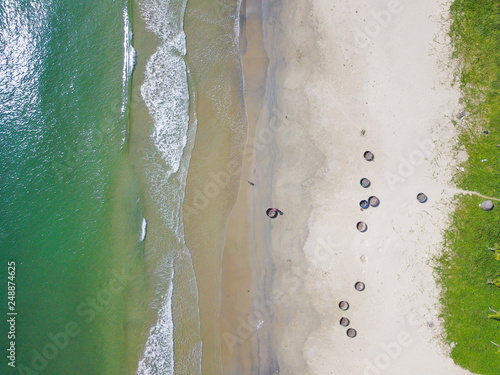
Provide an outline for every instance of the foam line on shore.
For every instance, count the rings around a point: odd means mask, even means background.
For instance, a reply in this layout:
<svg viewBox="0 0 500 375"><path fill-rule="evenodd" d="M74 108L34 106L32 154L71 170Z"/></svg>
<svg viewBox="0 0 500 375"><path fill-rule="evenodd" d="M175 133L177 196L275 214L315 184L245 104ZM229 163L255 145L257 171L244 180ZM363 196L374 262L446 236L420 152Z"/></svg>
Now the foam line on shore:
<svg viewBox="0 0 500 375"><path fill-rule="evenodd" d="M121 109L121 113L125 114L128 102L129 90L129 84L130 78L133 72L136 61L136 51L132 44L133 35L130 22L129 9L128 4L125 4L123 11L124 33L124 39L123 43L124 53L123 61L122 78L123 96Z"/></svg>

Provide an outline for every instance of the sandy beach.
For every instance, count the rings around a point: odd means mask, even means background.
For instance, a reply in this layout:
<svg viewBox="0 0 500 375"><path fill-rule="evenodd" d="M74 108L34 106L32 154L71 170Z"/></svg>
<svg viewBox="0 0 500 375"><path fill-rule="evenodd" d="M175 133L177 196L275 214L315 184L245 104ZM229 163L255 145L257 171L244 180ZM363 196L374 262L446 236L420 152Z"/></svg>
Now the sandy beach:
<svg viewBox="0 0 500 375"><path fill-rule="evenodd" d="M310 2L289 3L247 2L246 44L243 53L249 132L239 193L229 221L222 271L221 328L222 361L225 374L467 374L446 355L449 349L440 343L439 294L433 276L432 259L439 251L456 190L449 181L456 169L455 132L450 120L460 110L457 91L451 88L446 33L447 2L379 1L375 2L314 0ZM361 210L359 203L374 195L380 200L379 206ZM271 221L264 213L268 207L277 207L284 213ZM374 155L374 161L366 161L362 154L369 149ZM416 195L422 192L429 198L424 204L417 201ZM362 221L368 226L364 233L357 230L356 223ZM349 309L343 312L338 306L341 301L349 302ZM353 287L358 280L366 285L362 292ZM347 337L347 328L355 328L357 337ZM367 189L359 184L364 177L372 183ZM349 318L349 327L339 325L341 317Z"/></svg>

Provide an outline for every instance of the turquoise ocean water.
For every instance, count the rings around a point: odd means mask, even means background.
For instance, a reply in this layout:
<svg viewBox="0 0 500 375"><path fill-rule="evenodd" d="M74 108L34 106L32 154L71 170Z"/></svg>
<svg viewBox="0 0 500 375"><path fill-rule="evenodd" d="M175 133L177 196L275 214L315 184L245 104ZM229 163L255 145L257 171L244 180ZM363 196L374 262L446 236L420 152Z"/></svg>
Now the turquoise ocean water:
<svg viewBox="0 0 500 375"><path fill-rule="evenodd" d="M187 174L197 128L196 93L186 62L186 37L184 30L187 0L144 0L140 2L119 0L0 0L0 312L3 321L0 325L0 374L161 374L201 374L202 343L200 329L197 282L190 253L185 244L182 211ZM194 1L191 13L213 28L213 53L203 44L191 51L193 75L199 87L205 79L217 88L224 50L238 50L232 41L237 39L238 2L220 0L214 3ZM8 354L11 341L15 341L15 367L9 366ZM10 313L15 312L14 339L8 338ZM15 278L8 279L8 262L15 262ZM8 281L15 283L15 298L8 299ZM219 67L217 75L202 73L211 65ZM226 48L219 41L223 37L231 42ZM146 41L148 45L134 45L136 40ZM198 35L196 22L190 35Z"/></svg>
<svg viewBox="0 0 500 375"><path fill-rule="evenodd" d="M169 13L162 2L145 3L141 11L152 27L163 27L164 40L173 40L176 60L167 67L169 83L180 88L173 90L163 81L170 47L147 67L143 95L153 121L147 130L150 141L140 162L131 147L129 113L131 75L135 57L132 40L132 4L124 1L2 0L0 4L0 264L2 313L5 318L0 330L0 345L4 354L8 352L7 262L15 262L15 367L11 367L5 354L0 364L1 374L173 374L172 281L176 262L185 262L189 272L189 257L183 246L181 218L179 214L188 160L184 155L188 126L187 107L189 100L185 67L182 60L182 25L183 3L171 4ZM187 281L183 286L194 301L191 319L194 323L184 337L188 345L194 347L190 368L199 369L201 345L197 331L196 287ZM152 217L151 226L147 225L147 211ZM155 205L146 210L147 202Z"/></svg>
<svg viewBox="0 0 500 375"><path fill-rule="evenodd" d="M125 374L132 366L127 347L135 344L128 336L140 325L129 320L146 309L132 304L131 297L147 287L140 279L144 269L143 244L140 240L142 215L140 185L129 159L127 143L127 94L133 51L128 45L129 36L127 4L123 1L1 0L0 10L0 187L2 286L8 261L16 261L16 369L8 367L4 355L0 373L81 374ZM1 345L3 350L8 342L2 325ZM6 308L5 294L2 289L2 302Z"/></svg>

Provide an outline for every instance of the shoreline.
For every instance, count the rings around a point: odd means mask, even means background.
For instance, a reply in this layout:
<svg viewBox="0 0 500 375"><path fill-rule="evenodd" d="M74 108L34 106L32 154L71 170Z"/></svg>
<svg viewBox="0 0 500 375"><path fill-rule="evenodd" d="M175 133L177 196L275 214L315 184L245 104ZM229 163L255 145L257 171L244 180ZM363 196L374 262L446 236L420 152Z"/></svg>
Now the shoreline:
<svg viewBox="0 0 500 375"><path fill-rule="evenodd" d="M246 327L242 330L241 326L252 310L252 306L261 293L255 281L254 257L252 254L256 246L253 230L254 214L250 213L253 200L253 192L260 187L256 180L254 139L257 121L263 104L268 58L263 45L263 20L261 0L243 0L240 13L241 24L240 39L240 50L244 80L244 96L248 125L247 141L245 146L237 199L231 211L227 228L222 267L221 310L219 319L220 325L223 374L242 374L255 373L255 365L258 361L256 350L257 342L249 339L255 329Z"/></svg>
<svg viewBox="0 0 500 375"><path fill-rule="evenodd" d="M188 3L184 19L184 30L186 34L187 50L186 60L189 71L190 91L193 99L190 114L197 124L196 138L190 161L183 206L185 242L191 256L196 277L202 345L201 373L218 373L222 372L221 341L219 326L223 251L229 216L237 198L241 171L242 153L247 133L245 108L243 100L243 85L241 71L241 61L238 48L236 27L239 21L237 17L238 2L229 2L210 4L203 0L193 0ZM205 32L200 34L200 24ZM188 353L194 357L196 353Z"/></svg>
<svg viewBox="0 0 500 375"><path fill-rule="evenodd" d="M274 137L278 134L287 137L291 135L290 127L293 118L282 111L278 105L280 86L276 84L274 74L281 74L281 64L270 64L278 58L274 52L273 37L279 33L272 29L279 25L277 21L281 11L280 7L254 2L252 6L261 7L263 31L262 38L255 35L255 29L251 29L253 48L243 57L248 62L244 64L245 82L253 84L245 88L246 103L254 106L249 109L249 134L245 153L246 157L240 185L240 194L229 223L234 227L243 227L248 224L248 237L239 237L244 230L239 233L228 230L226 248L237 246L243 253L248 252L251 272L251 284L255 292L251 294L251 310L233 308L232 313L221 315L221 321L230 320L230 324L221 325L223 341L222 346L226 345L224 373L244 374L257 373L274 373L279 371L276 354L277 348L276 332L273 323L275 312L285 307L285 290L277 292L272 286L274 277L295 283L300 281L295 275L289 277L287 270L275 269L272 249L276 246L272 237L273 229L280 226L280 221L285 220L289 212L273 220L266 217L265 212L266 208L275 206L280 207L280 199L272 192L278 182L272 173L277 171L275 166L281 162L283 154ZM262 65L255 67L252 63L266 59L265 85L259 84L263 79L255 79L256 72L262 72ZM259 26L259 16L253 9L249 14L256 18L252 27ZM306 224L308 210L304 209L298 216L302 216L302 224ZM236 349L233 355L227 348L231 345ZM246 179L251 180L255 185L250 187ZM238 363L243 357L243 366L238 367ZM260 53L260 60L251 55ZM232 303L228 297L226 303Z"/></svg>
<svg viewBox="0 0 500 375"><path fill-rule="evenodd" d="M449 183L455 166L454 141L456 133L450 120L458 109L458 93L449 87L449 78L441 67L450 52L438 43L444 38L440 19L447 4L429 2L410 4L397 1L369 5L358 2L314 0L311 4L262 5L268 17L264 23L264 41L269 60L264 101L248 147L265 133L268 140L255 156L251 168L242 174L237 206L248 199L246 219L249 223L251 279L258 296L252 295L252 311L239 310L239 324L229 332L242 342L241 350L252 344L241 373L283 373L327 374L334 368L338 373L399 374L410 369L416 373L470 374L454 364L440 340L439 295L430 261L440 251L455 190ZM381 200L380 206L360 212L358 202L374 194ZM343 315L359 333L355 339L348 338L338 322ZM269 222L263 213L267 207L279 207L285 214ZM369 163L362 158L365 150L374 152L376 161ZM369 225L366 233L357 232L356 221L364 221ZM337 307L340 300L347 300L352 307L345 313ZM430 199L424 204L418 203L415 195L424 191ZM371 180L372 186L364 190L358 183L363 176ZM366 290L359 292L352 287L357 280L366 283ZM245 187L247 176L252 176L255 188ZM229 227L235 221L232 211Z"/></svg>

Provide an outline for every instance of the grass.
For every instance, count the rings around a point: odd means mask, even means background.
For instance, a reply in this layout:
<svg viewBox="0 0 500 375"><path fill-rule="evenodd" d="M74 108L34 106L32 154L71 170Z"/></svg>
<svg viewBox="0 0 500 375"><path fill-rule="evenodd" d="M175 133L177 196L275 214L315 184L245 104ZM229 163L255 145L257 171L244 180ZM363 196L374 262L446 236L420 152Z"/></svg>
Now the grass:
<svg viewBox="0 0 500 375"><path fill-rule="evenodd" d="M445 324L446 341L457 343L450 354L457 364L475 373L490 375L498 375L500 366L500 354L496 353L497 349L490 341L500 343L500 322L493 319L488 319L489 307L500 312L500 288L487 284L487 279L492 279L500 273L500 261L495 260L493 252L487 249L494 246L495 239L500 239L500 214L496 211L487 212L479 209L478 204L483 200L476 197L467 196L460 198L460 202L452 218L453 226L445 235L445 251L440 260L437 270L443 290L441 303L443 307L442 314Z"/></svg>
<svg viewBox="0 0 500 375"><path fill-rule="evenodd" d="M475 373L487 375L498 375L500 370L500 351L490 341L500 344L500 320L488 319L489 307L500 311L500 288L487 284L487 280L500 275L500 261L495 260L493 253L487 249L500 242L500 202L495 202L496 208L488 213L477 206L484 200L477 197L459 196L457 208L451 218L451 228L445 233L445 249L436 267L439 282L442 288L441 300L446 342L456 344L450 355L457 364ZM467 114L465 118L455 122L461 133L460 139L470 157L463 165L465 171L456 175L456 182L459 187L493 197L500 197L500 147L500 114L500 2L496 0L455 0L450 7L451 23L449 34L453 45L453 57L459 64L456 80L462 90L462 103ZM486 129L490 134L483 134Z"/></svg>

